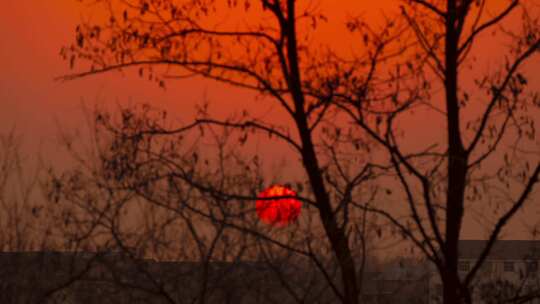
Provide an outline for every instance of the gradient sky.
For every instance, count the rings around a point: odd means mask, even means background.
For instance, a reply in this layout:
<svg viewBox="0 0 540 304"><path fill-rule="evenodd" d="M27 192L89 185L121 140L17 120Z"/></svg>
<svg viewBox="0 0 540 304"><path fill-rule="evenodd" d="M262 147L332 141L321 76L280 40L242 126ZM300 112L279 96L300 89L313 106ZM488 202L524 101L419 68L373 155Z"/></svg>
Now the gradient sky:
<svg viewBox="0 0 540 304"><path fill-rule="evenodd" d="M3 39L0 45L0 130L15 128L24 138L25 148L30 152L40 151L45 159L56 161L62 158L61 151L55 144L59 123L65 128L74 130L83 127L82 103L91 107L96 103L108 106L118 104L126 105L147 102L169 110L179 121L187 121L193 114L193 105L204 100L221 100L220 105L210 109L219 115L226 115L231 108L253 107L252 94L197 78L169 84L167 90L160 89L155 84L141 79L128 71L123 74L115 73L69 82L55 82L53 78L69 73L68 65L59 57L59 49L73 42L75 26L82 16L81 6L76 0L10 0L3 3L0 12L0 35ZM322 40L338 38L345 28L338 23L347 16L362 14L375 20L383 9L395 9L395 1L390 0L368 1L340 1L344 7L337 7L334 1L321 1L321 6L330 19L330 24L322 27L317 31ZM540 216L535 210L526 217L520 214L507 237L524 237L521 221L524 220L530 224ZM479 53L485 59L483 63L487 66L498 60L496 54L490 52L492 42L485 40ZM540 67L539 60L535 59L527 68L531 73L534 86L540 88L538 84ZM481 232L473 222L468 222L465 238L482 237ZM429 138L429 134L420 133L418 138ZM259 105L261 112L273 111ZM414 126L420 132L424 125L418 124ZM535 202L537 206L540 202L537 192Z"/></svg>

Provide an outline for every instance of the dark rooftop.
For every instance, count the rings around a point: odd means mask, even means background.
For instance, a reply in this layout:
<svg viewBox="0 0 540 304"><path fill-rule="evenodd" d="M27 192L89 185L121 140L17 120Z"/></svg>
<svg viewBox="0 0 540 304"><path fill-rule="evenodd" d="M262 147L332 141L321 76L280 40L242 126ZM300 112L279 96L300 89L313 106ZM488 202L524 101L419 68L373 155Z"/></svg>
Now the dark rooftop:
<svg viewBox="0 0 540 304"><path fill-rule="evenodd" d="M504 260L513 260L536 259L540 259L540 241L520 240L497 240L493 246L487 259ZM461 259L474 259L478 258L484 249L487 243L485 240L460 240L459 247L459 254Z"/></svg>

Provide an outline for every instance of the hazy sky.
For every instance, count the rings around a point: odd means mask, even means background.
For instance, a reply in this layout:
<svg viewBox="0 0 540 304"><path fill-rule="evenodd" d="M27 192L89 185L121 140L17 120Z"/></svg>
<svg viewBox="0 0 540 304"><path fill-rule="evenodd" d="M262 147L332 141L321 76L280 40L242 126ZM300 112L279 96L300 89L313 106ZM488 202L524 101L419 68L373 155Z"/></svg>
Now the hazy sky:
<svg viewBox="0 0 540 304"><path fill-rule="evenodd" d="M62 46L72 43L76 24L82 16L80 4L74 0L4 0L0 12L0 88L0 131L14 128L24 136L25 148L30 152L41 151L45 159L58 160L60 151L55 145L57 130L56 121L69 130L85 126L82 117L81 105L85 103L90 106L97 102L104 105L129 104L148 102L167 109L179 120L186 121L193 115L193 106L204 99L221 101L212 110L220 115L225 115L229 110L253 107L252 94L196 78L168 84L167 90L160 89L155 84L141 79L129 71L123 74L115 73L69 82L56 82L53 78L69 73L68 65L59 57L59 51ZM363 13L370 18L381 12L381 8L395 8L395 1L342 1L347 10L342 9L334 5L335 1L324 1L320 2L332 22L341 22L345 16ZM345 27L332 25L320 28L319 33L323 40L338 37ZM487 60L483 63L489 66L491 60L497 60L490 47L493 42L485 41L481 53ZM512 232L507 237L523 237L523 227L520 222L523 218L523 211L513 225ZM480 229L474 229L476 223L468 222L468 229L464 236L468 238L481 236ZM269 115L280 115L263 103L257 105L257 109ZM535 59L528 67L530 71L540 71L539 59ZM525 218L530 223L539 218L539 213L535 210ZM536 79L535 86L540 87L537 81L540 76L535 72L532 79ZM537 192L534 204L540 204ZM416 128L423 129L423 125L417 123ZM430 136L420 133L419 138Z"/></svg>

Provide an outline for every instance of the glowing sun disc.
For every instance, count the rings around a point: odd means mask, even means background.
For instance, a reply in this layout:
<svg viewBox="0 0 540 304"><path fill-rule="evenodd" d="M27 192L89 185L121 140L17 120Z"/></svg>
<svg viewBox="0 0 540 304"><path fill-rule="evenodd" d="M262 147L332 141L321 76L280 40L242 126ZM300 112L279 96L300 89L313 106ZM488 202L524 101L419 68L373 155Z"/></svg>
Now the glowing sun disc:
<svg viewBox="0 0 540 304"><path fill-rule="evenodd" d="M297 196L296 192L284 186L278 185L274 185L262 191L259 195L259 200L256 201L256 209L259 219L268 224L280 226L285 226L297 220L300 214L301 208L301 203L297 198L293 198ZM273 197L283 197L285 196L289 196L292 198L270 199Z"/></svg>

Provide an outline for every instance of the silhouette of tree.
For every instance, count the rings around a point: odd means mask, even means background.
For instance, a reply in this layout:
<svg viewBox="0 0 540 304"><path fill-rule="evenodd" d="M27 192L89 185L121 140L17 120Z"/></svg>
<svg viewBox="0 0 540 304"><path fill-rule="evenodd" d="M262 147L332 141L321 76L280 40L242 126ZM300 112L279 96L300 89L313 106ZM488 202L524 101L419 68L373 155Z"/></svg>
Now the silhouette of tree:
<svg viewBox="0 0 540 304"><path fill-rule="evenodd" d="M331 70L339 67L340 61L332 60L334 53L310 49L305 39L307 33L326 18L308 4L304 7L291 0L287 1L238 2L234 1L134 1L130 2L98 1L110 8L110 17L107 23L99 25L84 23L77 28L76 44L63 49L62 54L73 65L79 58L91 63L89 71L65 77L71 79L128 67L139 67L139 73L164 85L164 77L180 78L192 75L199 75L235 86L252 90L276 102L287 114L296 129L296 135L271 122L250 117L249 113L238 120L215 120L204 113L192 124L175 130L151 128L141 133L176 135L200 127L219 126L240 131L246 136L252 130L276 137L289 145L301 158L313 199L304 198L304 203L309 203L317 209L320 221L340 269L342 288L333 288L336 295L346 303L357 303L359 292L358 272L362 263L354 261L352 243L361 225L351 219L355 214L348 198L375 175L373 166L363 159L346 173L340 154L345 153L337 149L341 139L329 133L326 140L314 135L324 131L321 127L338 115L331 110L331 101L335 93L334 87L339 85L339 78L332 78ZM234 10L263 15L241 28L235 24L228 29L220 27L213 15L218 14L224 10ZM184 174L181 178L209 194L255 200L256 191L243 196L230 189L207 187L195 177ZM346 67L354 78L356 69L368 70L372 58L356 58ZM155 72L160 64L174 69L163 76ZM389 31L375 37L383 42L391 39ZM335 181L324 181L331 170L337 173ZM357 141L358 150L367 143ZM370 201L372 196L368 194L365 201ZM302 36L296 28L302 28ZM339 127L331 128L339 133Z"/></svg>
<svg viewBox="0 0 540 304"><path fill-rule="evenodd" d="M0 251L14 251L35 250L41 248L46 248L54 245L54 240L51 235L52 223L47 219L48 211L46 207L40 199L40 181L43 171L40 163L29 161L29 157L21 152L22 137L13 130L6 133L0 133Z"/></svg>
<svg viewBox="0 0 540 304"><path fill-rule="evenodd" d="M35 160L22 152L23 137L13 130L6 133L0 133L0 300L4 303L39 303L45 301L49 303L68 303L69 293L64 287L72 284L84 270L67 268L54 263L54 259L49 259L49 252L62 246L62 239L58 234L58 218L62 218L57 206L46 204L43 181L45 174L43 164L40 160ZM58 280L54 275L62 271L63 277ZM63 295L55 294L56 291L63 291Z"/></svg>
<svg viewBox="0 0 540 304"><path fill-rule="evenodd" d="M365 97L359 98L353 94L334 99L336 104L386 151L409 209L408 215L404 219L381 208L369 208L374 212L388 219L435 264L443 283L443 303L472 303L471 292L474 279L494 244L507 224L529 199L540 173L540 161L537 152L527 152L527 147L536 151L535 143L539 101L537 88L529 88L524 66L536 56L540 47L538 8L533 4L520 1L502 1L500 8L490 1L427 1L414 0L403 2L401 13L414 37L408 43L415 45L403 55L405 61L397 65L395 74L399 75L400 67L414 71L423 76L419 82L405 84L408 88L377 104L378 108L396 107L389 113L379 113L376 128L369 124L366 111L357 111ZM475 201L494 209L493 216L480 216L489 233L486 247L468 274L462 279L458 273L458 242L461 236L464 216L476 211ZM445 141L411 148L410 133L403 123L403 118L422 115L431 122L443 125L439 138L447 137ZM489 71L479 70L478 57L483 55L472 51L489 32L499 33L499 41L510 41L511 47L492 50L500 58L500 65L490 67ZM379 95L376 85L364 94L373 98Z"/></svg>

